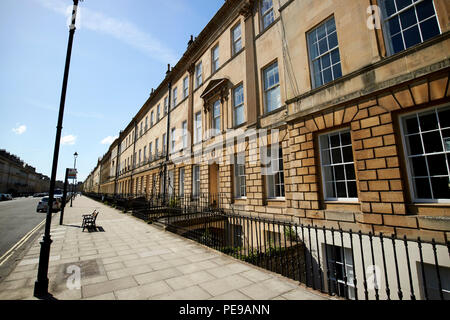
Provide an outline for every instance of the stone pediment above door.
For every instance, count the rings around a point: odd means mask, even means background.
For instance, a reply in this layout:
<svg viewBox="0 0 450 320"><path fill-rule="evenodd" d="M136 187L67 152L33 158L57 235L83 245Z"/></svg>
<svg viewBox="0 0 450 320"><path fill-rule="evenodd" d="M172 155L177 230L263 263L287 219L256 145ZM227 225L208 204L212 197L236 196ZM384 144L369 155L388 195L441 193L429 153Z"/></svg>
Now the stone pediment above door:
<svg viewBox="0 0 450 320"><path fill-rule="evenodd" d="M220 99L221 101L228 100L229 89L231 84L229 80L225 78L220 79L211 80L203 92L200 97L204 100L204 109L205 113L210 110L210 105L212 100Z"/></svg>

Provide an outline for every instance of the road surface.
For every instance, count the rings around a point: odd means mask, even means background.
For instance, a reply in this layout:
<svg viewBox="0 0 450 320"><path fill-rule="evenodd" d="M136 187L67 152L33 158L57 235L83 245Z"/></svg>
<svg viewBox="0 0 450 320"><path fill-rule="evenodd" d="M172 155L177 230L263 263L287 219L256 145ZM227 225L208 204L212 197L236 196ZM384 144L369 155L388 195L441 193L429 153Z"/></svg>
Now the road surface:
<svg viewBox="0 0 450 320"><path fill-rule="evenodd" d="M2 256L36 226L45 219L47 213L37 213L36 208L38 203L41 198L30 198L19 198L9 201L4 201L0 202L0 257Z"/></svg>

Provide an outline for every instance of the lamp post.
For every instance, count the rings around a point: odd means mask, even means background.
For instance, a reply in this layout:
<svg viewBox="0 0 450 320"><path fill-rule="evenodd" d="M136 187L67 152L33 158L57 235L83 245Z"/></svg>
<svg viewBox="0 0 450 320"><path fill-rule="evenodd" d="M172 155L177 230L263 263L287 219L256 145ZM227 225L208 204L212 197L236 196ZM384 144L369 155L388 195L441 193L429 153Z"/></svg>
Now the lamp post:
<svg viewBox="0 0 450 320"><path fill-rule="evenodd" d="M55 142L51 177L50 184L48 208L45 225L45 231L41 245L37 278L34 288L34 296L40 298L48 297L48 269L50 253L50 248L52 241L50 235L51 222L53 207L54 195L56 180L58 159L62 128L67 87L72 49L73 40L75 31L76 16L78 7L79 0L73 0L73 5L72 18L70 27L68 44L63 82L61 96L57 127Z"/></svg>
<svg viewBox="0 0 450 320"><path fill-rule="evenodd" d="M75 177L72 181L72 187L71 202L70 207L72 207L72 203L74 195L74 185ZM78 154L76 151L74 154L74 170L76 170L76 160L78 156Z"/></svg>
<svg viewBox="0 0 450 320"><path fill-rule="evenodd" d="M166 152L164 166L164 178L163 183L164 193L163 191L164 202L166 205L167 189L168 188L167 181L167 168L170 157L169 156L169 152L170 136L169 138L170 130L170 120L172 93L172 82L169 78L168 85L168 95L167 118L166 139L166 150L163 150ZM170 70L170 65L169 63L168 68L168 69L166 73L166 77L170 76L171 68Z"/></svg>

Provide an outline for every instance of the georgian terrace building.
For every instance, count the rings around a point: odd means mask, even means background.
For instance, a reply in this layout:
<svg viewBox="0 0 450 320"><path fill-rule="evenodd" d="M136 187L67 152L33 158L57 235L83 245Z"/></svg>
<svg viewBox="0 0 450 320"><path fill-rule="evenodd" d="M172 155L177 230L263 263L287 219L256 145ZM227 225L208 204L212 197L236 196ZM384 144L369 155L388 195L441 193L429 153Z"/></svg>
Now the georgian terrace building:
<svg viewBox="0 0 450 320"><path fill-rule="evenodd" d="M37 172L35 168L25 163L18 157L10 153L3 149L0 149L0 193L10 193L14 196L23 195L30 195L34 193L39 193L48 192L50 181L49 177ZM57 181L57 187L59 188L62 186L63 182Z"/></svg>
<svg viewBox="0 0 450 320"><path fill-rule="evenodd" d="M396 235L448 243L450 228L450 175L449 162L450 142L449 33L450 3L445 0L290 0L272 1L228 0L198 36L190 41L184 55L173 68L169 67L166 77L123 131L85 183L85 191L119 194L144 194L148 197L166 191L170 194L225 194L231 205L250 215L329 228ZM266 156L278 168L274 172L267 169ZM162 173L164 162L168 165L166 174Z"/></svg>

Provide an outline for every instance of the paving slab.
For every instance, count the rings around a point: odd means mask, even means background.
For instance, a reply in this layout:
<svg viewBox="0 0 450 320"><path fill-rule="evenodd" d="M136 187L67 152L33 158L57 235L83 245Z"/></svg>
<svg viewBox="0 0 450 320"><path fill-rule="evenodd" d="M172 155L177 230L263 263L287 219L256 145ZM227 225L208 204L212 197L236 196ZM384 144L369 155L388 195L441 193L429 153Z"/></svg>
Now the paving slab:
<svg viewBox="0 0 450 320"><path fill-rule="evenodd" d="M255 300L269 300L271 299L289 292L297 288L297 286L291 283L287 282L283 282L276 278L271 278L264 281L255 283L249 286L244 287L239 290L247 296Z"/></svg>
<svg viewBox="0 0 450 320"><path fill-rule="evenodd" d="M253 284L253 282L241 276L237 274L225 277L204 283L201 283L199 286L205 290L212 296L218 296L231 291L248 286Z"/></svg>
<svg viewBox="0 0 450 320"><path fill-rule="evenodd" d="M160 295L153 297L152 296L152 300L206 300L211 298L211 295L210 295L204 290L198 286L194 286L187 288L183 289L169 293Z"/></svg>
<svg viewBox="0 0 450 320"><path fill-rule="evenodd" d="M116 291L115 294L118 300L146 300L159 295L166 294L173 292L173 291L165 281L159 281L157 282L150 283L141 286L123 290Z"/></svg>

